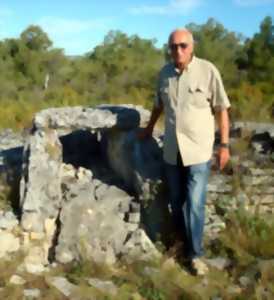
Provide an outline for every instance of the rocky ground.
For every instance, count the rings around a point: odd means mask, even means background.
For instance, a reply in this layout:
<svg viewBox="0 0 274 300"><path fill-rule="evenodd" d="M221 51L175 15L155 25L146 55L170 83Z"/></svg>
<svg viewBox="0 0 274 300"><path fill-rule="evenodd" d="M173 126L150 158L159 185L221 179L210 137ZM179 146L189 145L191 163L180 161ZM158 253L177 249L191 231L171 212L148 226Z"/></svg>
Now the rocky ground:
<svg viewBox="0 0 274 300"><path fill-rule="evenodd" d="M273 152L274 126L267 124L237 123L231 128L232 152L231 162L224 173L218 172L214 164L208 188L208 196L205 238L210 273L204 278L192 276L181 263L178 244L168 249L165 241L171 242L170 228L161 229L169 219L165 190L162 186L161 171L161 137L157 135L154 141L143 145L136 141L132 128L136 127L136 115L132 110L125 112L88 112L78 109L78 115L69 110L50 111L37 115L35 128L32 132L16 133L8 129L0 133L0 171L1 175L0 194L1 200L0 223L0 290L1 298L16 299L218 299L272 299L274 294L273 278L274 254L274 226L271 222L274 210L274 183ZM141 112L142 120L146 114ZM160 233L158 240L156 232Z"/></svg>

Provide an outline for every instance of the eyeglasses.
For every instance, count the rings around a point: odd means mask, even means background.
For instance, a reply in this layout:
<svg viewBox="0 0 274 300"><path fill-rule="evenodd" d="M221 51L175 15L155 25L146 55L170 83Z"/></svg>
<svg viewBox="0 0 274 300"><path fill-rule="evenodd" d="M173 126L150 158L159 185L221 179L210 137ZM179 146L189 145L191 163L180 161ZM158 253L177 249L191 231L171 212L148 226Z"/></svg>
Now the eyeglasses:
<svg viewBox="0 0 274 300"><path fill-rule="evenodd" d="M177 51L178 48L180 48L184 50L185 49L188 47L188 44L183 42L182 43L174 44L176 43L171 44L170 47L171 51Z"/></svg>

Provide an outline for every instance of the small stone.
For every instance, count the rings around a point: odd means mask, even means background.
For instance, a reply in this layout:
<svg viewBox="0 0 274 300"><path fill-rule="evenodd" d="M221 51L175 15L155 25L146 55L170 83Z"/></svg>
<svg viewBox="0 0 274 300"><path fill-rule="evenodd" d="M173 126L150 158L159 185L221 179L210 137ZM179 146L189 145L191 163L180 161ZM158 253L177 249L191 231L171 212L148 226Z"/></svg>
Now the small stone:
<svg viewBox="0 0 274 300"><path fill-rule="evenodd" d="M44 237L45 236L44 233L30 232L30 239L33 240L42 240Z"/></svg>
<svg viewBox="0 0 274 300"><path fill-rule="evenodd" d="M65 264L71 262L74 258L73 254L69 251L66 251L65 249L63 250L59 250L57 254L57 258L58 262Z"/></svg>
<svg viewBox="0 0 274 300"><path fill-rule="evenodd" d="M160 254L160 253L142 229L137 229L137 230L133 232L128 240L125 244L122 252L126 254L125 259L129 261L130 261L137 258L146 260L149 259L162 256Z"/></svg>
<svg viewBox="0 0 274 300"><path fill-rule="evenodd" d="M77 169L76 177L78 180L86 182L90 182L92 177L92 173L88 170L85 169L81 167L79 167L78 171Z"/></svg>
<svg viewBox="0 0 274 300"><path fill-rule="evenodd" d="M76 170L74 168L71 164L65 164L63 163L61 167L61 172L60 170L62 177L69 177L74 178L75 176L75 172Z"/></svg>
<svg viewBox="0 0 274 300"><path fill-rule="evenodd" d="M87 280L89 284L90 285L107 294L114 296L117 294L117 288L113 283L112 281L105 281L95 278L91 278Z"/></svg>
<svg viewBox="0 0 274 300"><path fill-rule="evenodd" d="M10 231L19 223L16 217L12 212L9 211L7 212L1 216L0 217L0 227L1 229L5 229Z"/></svg>
<svg viewBox="0 0 274 300"><path fill-rule="evenodd" d="M50 277L52 278L48 278L49 283L55 287L57 289L64 295L67 297L71 296L70 295L76 287L76 285L71 284L66 278L62 277Z"/></svg>
<svg viewBox="0 0 274 300"><path fill-rule="evenodd" d="M134 223L138 224L140 221L140 213L130 213L129 215L128 222L130 223Z"/></svg>
<svg viewBox="0 0 274 300"><path fill-rule="evenodd" d="M25 263L25 266L24 264L25 269L28 273L35 274L39 274L44 272L45 270L45 269L44 265L40 264L37 264Z"/></svg>
<svg viewBox="0 0 274 300"><path fill-rule="evenodd" d="M131 202L130 205L130 211L133 213L140 213L141 206L140 205L140 204L135 202Z"/></svg>
<svg viewBox="0 0 274 300"><path fill-rule="evenodd" d="M0 258L5 256L8 252L9 253L15 252L19 250L20 246L19 238L17 238L12 234L8 232L2 231L0 231L0 246L1 244L0 251Z"/></svg>
<svg viewBox="0 0 274 300"><path fill-rule="evenodd" d="M171 258L166 259L162 265L162 269L165 270L173 269L177 267L175 259L173 257L169 257Z"/></svg>
<svg viewBox="0 0 274 300"><path fill-rule="evenodd" d="M270 195L260 195L260 200L258 200L259 203L268 205L273 204L274 204L274 195L268 194Z"/></svg>
<svg viewBox="0 0 274 300"><path fill-rule="evenodd" d="M24 261L24 265L27 272L35 274L37 273L41 273L45 271L45 265L47 265L48 264L47 257L46 257L44 249L41 247L36 246L29 249L29 252L27 256L25 257Z"/></svg>
<svg viewBox="0 0 274 300"><path fill-rule="evenodd" d="M23 292L24 296L28 298L26 299L32 299L39 298L41 293L39 289L25 289Z"/></svg>
<svg viewBox="0 0 274 300"><path fill-rule="evenodd" d="M52 262L50 266L53 268L55 268L59 265L55 262L53 262L53 264Z"/></svg>
<svg viewBox="0 0 274 300"><path fill-rule="evenodd" d="M119 205L119 212L124 214L125 213L129 211L130 210L129 203L128 201L122 201Z"/></svg>
<svg viewBox="0 0 274 300"><path fill-rule="evenodd" d="M9 281L9 283L17 285L22 285L26 283L26 280L21 277L17 275L12 275Z"/></svg>
<svg viewBox="0 0 274 300"><path fill-rule="evenodd" d="M246 276L242 276L239 278L239 282L241 286L245 288L253 284L252 280L248 277Z"/></svg>
<svg viewBox="0 0 274 300"><path fill-rule="evenodd" d="M229 286L227 289L227 292L230 294L241 294L242 290L239 286L235 285L231 285L233 286Z"/></svg>
<svg viewBox="0 0 274 300"><path fill-rule="evenodd" d="M211 266L217 268L219 270L223 270L231 265L231 261L229 259L220 257L216 257L218 258L206 259L205 258L206 263Z"/></svg>
<svg viewBox="0 0 274 300"><path fill-rule="evenodd" d="M126 226L129 232L133 232L134 231L138 228L138 224L134 223L126 223Z"/></svg>

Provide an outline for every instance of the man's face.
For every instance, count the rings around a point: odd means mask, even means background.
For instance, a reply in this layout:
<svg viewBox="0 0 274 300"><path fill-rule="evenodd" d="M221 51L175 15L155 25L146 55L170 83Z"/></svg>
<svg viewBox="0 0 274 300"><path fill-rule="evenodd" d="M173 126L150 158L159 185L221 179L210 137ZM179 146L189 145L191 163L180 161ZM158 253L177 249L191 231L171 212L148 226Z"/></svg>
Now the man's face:
<svg viewBox="0 0 274 300"><path fill-rule="evenodd" d="M176 31L172 36L170 40L170 47L171 55L174 61L177 66L185 66L191 61L193 49L193 43L191 42L191 38L189 33L185 31Z"/></svg>

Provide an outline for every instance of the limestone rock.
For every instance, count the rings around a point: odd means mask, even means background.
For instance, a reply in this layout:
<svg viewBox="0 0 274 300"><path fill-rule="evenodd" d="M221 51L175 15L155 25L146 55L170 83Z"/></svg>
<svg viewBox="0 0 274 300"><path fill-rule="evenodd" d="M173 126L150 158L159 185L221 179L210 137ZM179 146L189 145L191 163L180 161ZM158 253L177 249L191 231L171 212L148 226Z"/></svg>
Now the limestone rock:
<svg viewBox="0 0 274 300"><path fill-rule="evenodd" d="M77 286L70 283L66 278L62 277L51 277L47 279L48 283L55 287L58 290L64 295L67 297L69 297L74 290L75 290Z"/></svg>
<svg viewBox="0 0 274 300"><path fill-rule="evenodd" d="M20 276L16 275L12 275L9 281L9 283L17 285L24 285L26 282L26 280Z"/></svg>
<svg viewBox="0 0 274 300"><path fill-rule="evenodd" d="M28 267L32 271L45 268L50 252L60 262L65 263L83 257L92 259L97 262L114 263L118 257L147 257L158 253L151 240L166 226L170 218L166 191L163 184L162 138L155 136L151 139L139 140L136 135L138 128L148 122L149 112L139 107L128 105L102 105L95 108L75 107L57 108L44 110L35 115L33 127L25 141L23 160L22 177L20 187L20 203L22 211L21 226L31 234L24 234L23 246L26 251L30 249L34 241L41 242L39 253L32 254L36 258L36 262L28 261ZM232 133L234 141L245 134L245 130L252 132L251 143L255 149L254 160L241 161L240 156L232 158L235 168L231 168L225 173L214 173L210 176L208 188L208 209L205 232L213 239L225 226L223 218L228 211L243 205L250 209L260 200L262 211L274 212L272 184L274 173L264 161L269 152L273 151L273 126L246 124L233 124ZM7 156L17 157L19 152L6 154L0 138L0 171L7 168ZM9 223L0 216L0 227L10 230L16 225L16 220L12 216ZM240 183L233 181L235 175L239 177ZM9 160L18 165L18 158ZM262 171L262 165L268 169Z"/></svg>
<svg viewBox="0 0 274 300"><path fill-rule="evenodd" d="M6 256L9 253L15 252L19 250L20 246L19 238L16 237L12 234L8 232L2 231L0 231L0 246L1 244L0 251L0 258L2 258Z"/></svg>
<svg viewBox="0 0 274 300"><path fill-rule="evenodd" d="M35 274L38 273L38 274L43 272L46 270L45 267L48 263L47 256L47 251L46 253L42 246L35 246L30 248L28 253L24 259L24 263L23 266L24 268L27 272Z"/></svg>
<svg viewBox="0 0 274 300"><path fill-rule="evenodd" d="M160 257L160 254L151 241L142 229L138 229L132 233L129 238L125 244L123 249L124 259L127 261L133 261L137 259L148 260L152 259L156 257Z"/></svg>
<svg viewBox="0 0 274 300"><path fill-rule="evenodd" d="M231 261L228 259L221 257L215 257L217 258L207 259L205 261L208 265L218 269L221 270L223 270L231 265Z"/></svg>
<svg viewBox="0 0 274 300"><path fill-rule="evenodd" d="M56 131L52 130L40 130L42 131L37 131L29 137L29 140L25 147L24 153L23 176L21 182L20 193L22 212L23 210L22 221L22 225L25 230L40 232L43 232L43 226L45 218L56 218L61 204L61 181L60 172L62 160L62 149Z"/></svg>
<svg viewBox="0 0 274 300"><path fill-rule="evenodd" d="M39 299L41 292L39 289L24 289L23 293L27 300L28 299Z"/></svg>
<svg viewBox="0 0 274 300"><path fill-rule="evenodd" d="M88 280L88 284L96 288L102 292L106 294L108 294L114 296L116 295L118 290L117 288L112 281L104 281L97 278L89 278Z"/></svg>
<svg viewBox="0 0 274 300"><path fill-rule="evenodd" d="M18 220L14 214L10 211L5 212L1 211L0 212L0 229L5 229L11 231L14 227L18 225Z"/></svg>
<svg viewBox="0 0 274 300"><path fill-rule="evenodd" d="M84 255L88 258L97 262L101 262L111 264L116 261L116 256L120 253L124 242L129 232L125 222L119 215L120 207L129 207L129 202L131 198L124 192L116 187L106 186L101 182L101 195L94 187L91 183L79 183L66 188L65 199L60 217L61 225L61 229L56 250L56 256L57 260L64 263L70 261L74 258L78 258Z"/></svg>

